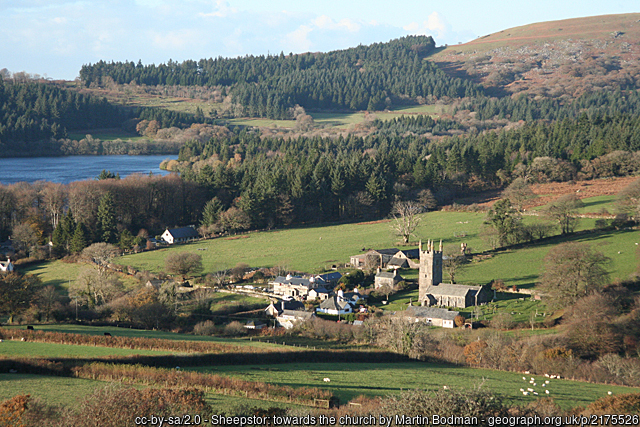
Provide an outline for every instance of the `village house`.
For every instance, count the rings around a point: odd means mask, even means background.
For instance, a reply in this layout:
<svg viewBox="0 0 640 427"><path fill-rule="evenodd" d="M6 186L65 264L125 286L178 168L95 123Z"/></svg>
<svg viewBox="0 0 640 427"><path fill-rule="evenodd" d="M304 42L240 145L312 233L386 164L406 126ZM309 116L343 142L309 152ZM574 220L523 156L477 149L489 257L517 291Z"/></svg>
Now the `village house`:
<svg viewBox="0 0 640 427"><path fill-rule="evenodd" d="M14 265L9 258L7 261L0 261L0 271L3 272L10 272L14 271Z"/></svg>
<svg viewBox="0 0 640 427"><path fill-rule="evenodd" d="M332 291L327 289L323 287L318 287L320 288L311 289L308 294L307 296L307 300L313 300L318 299L322 301L326 300L331 295Z"/></svg>
<svg viewBox="0 0 640 427"><path fill-rule="evenodd" d="M382 272L379 268L374 280L374 288L377 289L381 288L386 285L391 286L389 287L394 288L397 284L404 279L399 275L395 269L391 272Z"/></svg>
<svg viewBox="0 0 640 427"><path fill-rule="evenodd" d="M412 250L399 250L387 264L386 267L388 269L411 268L419 268L419 249L414 249Z"/></svg>
<svg viewBox="0 0 640 427"><path fill-rule="evenodd" d="M413 322L423 322L428 325L446 328L455 328L455 317L459 315L459 312L436 307L428 307L424 306L422 307L410 307L405 311L397 313L396 316L408 319Z"/></svg>
<svg viewBox="0 0 640 427"><path fill-rule="evenodd" d="M353 313L354 309L352 303L337 295L334 295L321 303L319 307L315 310L319 313L334 315L341 315L346 314Z"/></svg>
<svg viewBox="0 0 640 427"><path fill-rule="evenodd" d="M199 238L199 234L194 227L188 226L190 227L185 227L170 229L166 229L160 238L169 244L184 243L194 240Z"/></svg>
<svg viewBox="0 0 640 427"><path fill-rule="evenodd" d="M323 287L327 288L331 286L335 286L342 277L342 273L335 271L321 274L314 276L317 283L322 283Z"/></svg>
<svg viewBox="0 0 640 427"><path fill-rule="evenodd" d="M294 327L297 323L309 320L314 317L315 317L315 313L307 311L299 310L291 310L285 309L276 317L276 321L277 325L285 328L286 329L290 329Z"/></svg>
<svg viewBox="0 0 640 427"><path fill-rule="evenodd" d="M271 301L268 307L265 309L265 313L269 316L275 318L285 310L297 310L302 311L306 309L303 303L299 301L280 301L275 303Z"/></svg>
<svg viewBox="0 0 640 427"><path fill-rule="evenodd" d="M320 284L315 277L307 278L296 276L287 275L286 277L279 276L269 283L269 284L273 286L273 292L277 295L287 296L298 299L302 299L308 296L310 290L320 287Z"/></svg>

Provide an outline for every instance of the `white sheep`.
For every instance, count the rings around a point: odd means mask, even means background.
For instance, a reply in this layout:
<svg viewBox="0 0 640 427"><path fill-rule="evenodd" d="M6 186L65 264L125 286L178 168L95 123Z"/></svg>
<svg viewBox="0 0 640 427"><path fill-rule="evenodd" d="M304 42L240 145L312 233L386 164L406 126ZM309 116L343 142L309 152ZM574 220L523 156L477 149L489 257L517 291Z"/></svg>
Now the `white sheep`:
<svg viewBox="0 0 640 427"><path fill-rule="evenodd" d="M330 379L326 377L322 379L324 380L322 381L326 382L330 382Z"/></svg>

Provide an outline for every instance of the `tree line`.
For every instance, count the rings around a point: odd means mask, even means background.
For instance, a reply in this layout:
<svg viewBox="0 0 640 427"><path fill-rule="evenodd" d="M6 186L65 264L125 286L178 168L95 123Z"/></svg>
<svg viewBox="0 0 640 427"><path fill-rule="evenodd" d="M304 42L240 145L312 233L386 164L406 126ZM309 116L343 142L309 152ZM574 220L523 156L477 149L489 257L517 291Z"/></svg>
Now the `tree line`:
<svg viewBox="0 0 640 427"><path fill-rule="evenodd" d="M206 143L189 142L181 149L178 168L183 178L201 185L214 199L205 225L215 224L228 209L233 208L247 215L240 223L259 228L288 225L294 222L318 222L386 217L396 200L418 200L422 191L429 190L440 203L450 203L455 196L505 185L518 177L525 178L530 182L565 181L573 179L631 175L640 171L637 161L640 148L640 117L622 114L614 116L581 117L577 120L568 119L550 124L539 122L525 125L520 128L433 140L418 134L383 133L360 137L352 135L335 138L311 137L285 138L263 137L259 132L245 129L223 138L213 138ZM381 129L405 129L407 124L416 123L417 119L393 121Z"/></svg>
<svg viewBox="0 0 640 427"><path fill-rule="evenodd" d="M624 90L618 89L614 91L599 91L586 93L574 99L548 98L533 98L524 94L514 97L490 98L482 96L467 100L460 106L456 107L456 111L465 109L475 112L477 120L506 119L513 121L523 121L532 122L538 120L551 121L567 119L575 119L586 113L590 116L615 115L624 113L636 115L640 113L640 93L636 90Z"/></svg>
<svg viewBox="0 0 640 427"><path fill-rule="evenodd" d="M110 81L120 84L175 85L223 86L225 94L230 94L236 107L234 115L280 119L291 118L291 109L297 104L309 109L378 110L403 102L408 98L453 98L472 97L483 93L482 88L468 80L448 76L435 65L423 58L435 49L433 38L424 36L409 36L391 41L325 53L309 53L296 55L250 56L229 59L225 58L190 60L179 63L172 61L159 65L128 62L100 62L84 65L80 71L80 78L85 86L100 85Z"/></svg>
<svg viewBox="0 0 640 427"><path fill-rule="evenodd" d="M137 244L144 247L148 238L161 233L165 228L198 223L203 205L208 200L206 191L196 183L182 180L177 175L163 176L133 175L122 179L115 178L81 181L65 184L37 182L32 184L20 183L0 187L0 240L4 240L11 236L16 250L21 256L44 257L77 253L94 242L106 242L120 245L122 249L130 248ZM53 242L53 247L46 246L50 238Z"/></svg>
<svg viewBox="0 0 640 427"><path fill-rule="evenodd" d="M46 154L59 155L65 153L63 146L69 131L102 128L135 128L136 123L141 120L155 121L160 128L185 127L195 123L208 123L204 117L156 108L131 108L109 103L105 98L84 94L74 90L62 88L53 84L26 80L14 82L9 80L5 81L0 76L0 156L15 155L23 155L36 152L40 155Z"/></svg>

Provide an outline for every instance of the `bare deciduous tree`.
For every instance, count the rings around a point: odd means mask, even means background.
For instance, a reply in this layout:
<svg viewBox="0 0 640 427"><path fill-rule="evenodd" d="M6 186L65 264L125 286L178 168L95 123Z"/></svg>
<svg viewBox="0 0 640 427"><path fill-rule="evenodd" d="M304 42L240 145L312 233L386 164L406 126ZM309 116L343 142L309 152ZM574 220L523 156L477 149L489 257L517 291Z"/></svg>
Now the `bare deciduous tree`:
<svg viewBox="0 0 640 427"><path fill-rule="evenodd" d="M616 203L616 207L619 212L627 215L636 219L640 218L640 179L634 181L622 190L618 195Z"/></svg>
<svg viewBox="0 0 640 427"><path fill-rule="evenodd" d="M118 254L118 248L111 244L102 242L98 243L95 243L82 250L82 257L96 266L100 274L105 275L109 262Z"/></svg>
<svg viewBox="0 0 640 427"><path fill-rule="evenodd" d="M393 219L391 227L395 234L396 235L402 238L402 244L408 244L410 238L422 220L418 215L423 212L422 206L412 201L399 201L394 204L391 213Z"/></svg>
<svg viewBox="0 0 640 427"><path fill-rule="evenodd" d="M105 271L101 272L97 269L86 268L79 273L77 280L70 285L69 293L71 297L83 299L88 306L93 307L107 303L113 300L123 292L124 288L122 284L114 274L109 274Z"/></svg>
<svg viewBox="0 0 640 427"><path fill-rule="evenodd" d="M574 194L568 194L561 197L549 206L546 210L546 215L551 219L557 222L561 229L562 234L572 233L578 223L578 219L576 216L578 208L584 206L583 202Z"/></svg>
<svg viewBox="0 0 640 427"><path fill-rule="evenodd" d="M197 274L203 271L202 257L197 254L186 252L181 252L169 254L165 260L165 269L168 273L182 276L182 280L185 281L187 276L191 274Z"/></svg>
<svg viewBox="0 0 640 427"><path fill-rule="evenodd" d="M445 249L443 260L443 266L445 270L446 270L450 277L450 283L455 283L455 275L459 270L466 262L466 256L460 253L460 250L452 246Z"/></svg>
<svg viewBox="0 0 640 427"><path fill-rule="evenodd" d="M609 279L606 266L610 260L600 252L593 250L590 245L585 243L569 242L554 247L545 258L545 270L541 278L540 288L548 297L548 304L558 306L571 304L579 299L602 289Z"/></svg>
<svg viewBox="0 0 640 427"><path fill-rule="evenodd" d="M507 198L511 201L512 205L518 212L522 212L526 202L531 199L537 197L533 192L525 178L520 178L515 179L502 193L502 198Z"/></svg>

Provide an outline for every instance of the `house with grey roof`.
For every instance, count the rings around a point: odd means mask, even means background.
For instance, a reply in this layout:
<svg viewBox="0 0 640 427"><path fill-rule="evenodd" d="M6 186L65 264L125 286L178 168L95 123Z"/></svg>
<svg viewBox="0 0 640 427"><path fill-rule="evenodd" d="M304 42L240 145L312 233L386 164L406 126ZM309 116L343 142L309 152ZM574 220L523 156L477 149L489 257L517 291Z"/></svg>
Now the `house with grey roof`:
<svg viewBox="0 0 640 427"><path fill-rule="evenodd" d="M166 229L161 238L166 242L170 244L183 243L197 239L200 236L194 227L188 226L190 227L185 227L170 229Z"/></svg>
<svg viewBox="0 0 640 427"><path fill-rule="evenodd" d="M317 282L324 283L325 287L330 286L335 286L340 279L342 278L342 274L340 272L335 271L321 274L314 276Z"/></svg>
<svg viewBox="0 0 640 427"><path fill-rule="evenodd" d="M317 281L315 277L307 278L296 276L287 275L287 277L279 276L268 283L273 286L273 292L277 295L288 296L294 298L306 298L310 290L318 288L322 284Z"/></svg>
<svg viewBox="0 0 640 427"><path fill-rule="evenodd" d="M290 329L294 327L297 323L309 320L314 317L315 317L315 313L313 312L301 310L292 310L284 309L276 318L276 323L280 326L286 329Z"/></svg>
<svg viewBox="0 0 640 427"><path fill-rule="evenodd" d="M398 283L404 279L398 274L396 269L390 272L382 272L379 268L374 280L374 286L376 290L386 285L390 286L392 289Z"/></svg>
<svg viewBox="0 0 640 427"><path fill-rule="evenodd" d="M334 295L321 303L319 307L315 310L319 313L322 313L334 315L337 315L353 313L353 307L352 303L337 295Z"/></svg>
<svg viewBox="0 0 640 427"><path fill-rule="evenodd" d="M312 300L319 299L322 301L326 300L331 295L332 291L323 287L317 287L319 288L311 289L309 292L307 296L307 300Z"/></svg>
<svg viewBox="0 0 640 427"><path fill-rule="evenodd" d="M396 316L408 319L413 322L423 322L429 325L447 328L454 328L455 326L454 318L459 315L459 312L437 307L429 307L425 306L417 307L413 307L413 306L402 312L397 313Z"/></svg>
<svg viewBox="0 0 640 427"><path fill-rule="evenodd" d="M276 317L286 310L295 310L302 311L306 308L303 303L299 301L281 301L274 303L272 300L268 307L265 309L265 313L269 316Z"/></svg>

